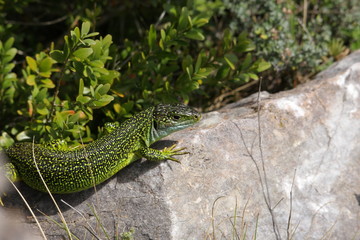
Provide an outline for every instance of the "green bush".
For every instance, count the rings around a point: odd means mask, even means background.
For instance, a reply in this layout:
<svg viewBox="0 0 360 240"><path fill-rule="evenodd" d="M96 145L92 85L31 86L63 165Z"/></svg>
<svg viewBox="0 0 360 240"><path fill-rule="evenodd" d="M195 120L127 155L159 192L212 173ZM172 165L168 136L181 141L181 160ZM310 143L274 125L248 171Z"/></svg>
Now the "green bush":
<svg viewBox="0 0 360 240"><path fill-rule="evenodd" d="M351 44L351 49L354 50L360 46L358 35L359 37L360 8L357 0L296 1L258 0L241 1L226 0L224 2L225 7L231 11L233 18L229 18L228 23L233 31L245 31L249 33L249 37L254 40L257 47L256 55L265 59L273 65L276 74L270 73L267 79L273 81L268 83L268 89L274 91L272 87L276 81L283 86L291 87L303 78L307 80L316 73L329 65L332 61L344 56L349 53L348 49ZM276 80L270 75L277 76Z"/></svg>
<svg viewBox="0 0 360 240"><path fill-rule="evenodd" d="M258 74L271 66L261 58L256 59L251 53L256 49L245 33L236 35L226 28L215 31L214 15L223 8L222 1L211 1L197 0L182 4L164 4L164 18L149 26L139 40L124 39L121 45L112 45L112 36L99 37L98 33L90 29L96 29L95 20L92 25L89 21L82 22L81 27L76 27L57 44L51 43L49 47L31 56L15 56L17 50L13 48L14 38L1 42L0 63L3 67L0 77L1 123L2 136L0 138L0 146L5 147L16 141L28 141L35 137L35 142L46 142L56 139L63 139L71 145L90 142L102 133L102 125L108 121L121 121L136 112L159 102L183 102L192 104L204 109L210 107L218 96L252 80L258 80ZM14 69L14 57L23 57L22 64ZM90 10L85 13L91 15Z"/></svg>
<svg viewBox="0 0 360 240"><path fill-rule="evenodd" d="M264 89L272 92L288 88L307 80L334 61L340 59L360 46L359 7L355 0L297 1L255 0L244 1L236 0L194 0L166 1L162 0L140 1L78 1L68 2L33 0L17 1L1 0L0 5L0 68L0 146L9 146L15 141L31 140L34 136L38 143L60 138L75 145L81 142L90 142L102 133L102 125L108 121L122 121L138 111L160 102L185 102L204 111L218 108L229 102L234 101L257 90L251 87L262 76Z"/></svg>
<svg viewBox="0 0 360 240"><path fill-rule="evenodd" d="M11 48L13 41L12 37L4 44L0 44L4 53L1 57L1 63L6 65L1 75L0 82L4 91L0 99L3 107L5 103L9 108L2 108L1 115L4 130L9 130L19 140L29 140L33 136L42 141L47 141L60 138L70 142L81 137L83 142L91 141L91 135L87 123L93 119L93 110L107 105L115 98L107 94L115 78L120 74L116 71L107 69L105 65L109 58L109 49L112 42L110 34L103 38L93 39L99 34L95 32L90 33L90 22L84 22L80 30L77 26L69 35L65 36L65 42L63 50L57 50L43 51L35 55L35 57L25 56L26 63L22 70L22 78L17 79L15 74L11 72L13 65L8 63L15 55L17 49ZM14 126L13 118L19 118Z"/></svg>

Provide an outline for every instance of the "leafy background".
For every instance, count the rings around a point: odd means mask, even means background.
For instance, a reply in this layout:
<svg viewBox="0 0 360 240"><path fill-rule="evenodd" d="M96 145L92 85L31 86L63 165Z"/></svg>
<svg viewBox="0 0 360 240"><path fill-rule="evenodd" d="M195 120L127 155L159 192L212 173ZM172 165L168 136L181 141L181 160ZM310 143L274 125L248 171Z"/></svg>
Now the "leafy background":
<svg viewBox="0 0 360 240"><path fill-rule="evenodd" d="M149 0L145 1L109 0L100 1L8 0L0 0L0 147L8 147L16 141L30 141L34 136L37 143L57 139L61 139L73 145L92 141L102 134L104 122L113 121L120 122L147 107L162 102L183 102L203 111L212 111L255 92L260 78L262 78L262 89L273 92L291 88L312 78L316 73L360 47L360 8L355 0L296 1L286 0L242 0L207 1L203 0L171 1Z"/></svg>

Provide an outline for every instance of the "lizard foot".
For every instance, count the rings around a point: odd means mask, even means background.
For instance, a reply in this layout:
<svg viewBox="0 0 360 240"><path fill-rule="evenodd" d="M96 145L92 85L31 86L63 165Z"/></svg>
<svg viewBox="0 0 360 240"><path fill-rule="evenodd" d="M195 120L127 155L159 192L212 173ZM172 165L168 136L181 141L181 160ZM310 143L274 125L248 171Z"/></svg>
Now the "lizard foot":
<svg viewBox="0 0 360 240"><path fill-rule="evenodd" d="M185 152L181 150L187 149L185 147L177 149L175 149L176 145L176 144L173 145L169 147L165 147L162 151L162 154L166 156L168 160L174 161L180 163L182 163L177 159L172 156L179 155L183 155L191 153L189 152Z"/></svg>

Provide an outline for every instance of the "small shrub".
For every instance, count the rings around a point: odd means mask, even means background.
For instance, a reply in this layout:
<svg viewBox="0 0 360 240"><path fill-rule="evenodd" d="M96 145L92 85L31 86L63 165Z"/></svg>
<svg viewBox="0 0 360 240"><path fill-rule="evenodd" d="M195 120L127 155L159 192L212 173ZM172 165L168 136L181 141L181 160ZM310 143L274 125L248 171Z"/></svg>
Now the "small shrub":
<svg viewBox="0 0 360 240"><path fill-rule="evenodd" d="M150 25L139 41L125 39L121 46L112 45L112 35L100 37L98 33L91 31L97 27L86 20L80 27L76 27L65 36L59 47L52 42L47 49L40 51L32 56L25 56L18 68L14 68L14 58L17 50L12 47L14 41L11 37L2 46L0 63L4 65L0 81L2 85L0 99L7 106L1 109L2 133L0 143L4 148L15 141L30 141L34 136L37 142L46 142L56 139L62 139L72 145L93 141L102 131L102 125L107 121L120 121L131 116L133 113L160 102L182 102L189 103L203 109L208 109L219 95L232 91L241 85L250 81L258 80L258 74L271 66L261 58L255 58L252 53L256 49L245 33L237 34L226 28L214 32L214 16L223 6L222 1L211 1L196 0L188 1L187 5L165 3L164 8L165 16L162 20ZM92 16L93 23L100 13L97 8L96 12L85 11L87 16Z"/></svg>

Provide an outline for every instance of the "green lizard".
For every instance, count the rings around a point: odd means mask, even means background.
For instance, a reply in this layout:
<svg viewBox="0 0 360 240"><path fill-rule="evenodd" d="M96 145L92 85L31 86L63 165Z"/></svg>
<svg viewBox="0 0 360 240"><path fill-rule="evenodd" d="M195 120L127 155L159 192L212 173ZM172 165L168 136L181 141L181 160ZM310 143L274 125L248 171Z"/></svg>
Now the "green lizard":
<svg viewBox="0 0 360 240"><path fill-rule="evenodd" d="M10 159L10 163L6 163L2 168L8 178L12 181L16 181L21 180L34 189L45 192L46 189L40 177L35 164L35 161L42 176L51 193L71 193L81 191L92 187L106 180L123 168L138 159L142 157L152 161L159 161L166 160L179 161L172 156L177 155L187 154L187 152L182 152L183 148L179 149L175 149L175 145L168 148L164 148L162 151L150 148L151 144L172 133L190 126L199 121L201 116L198 112L184 105L177 104L173 105L160 104L154 107L151 107L135 115L119 126L112 126L107 129L109 133L95 141L79 149L67 150L63 150L63 145L59 148L30 143L17 143L8 148L6 152Z"/></svg>

